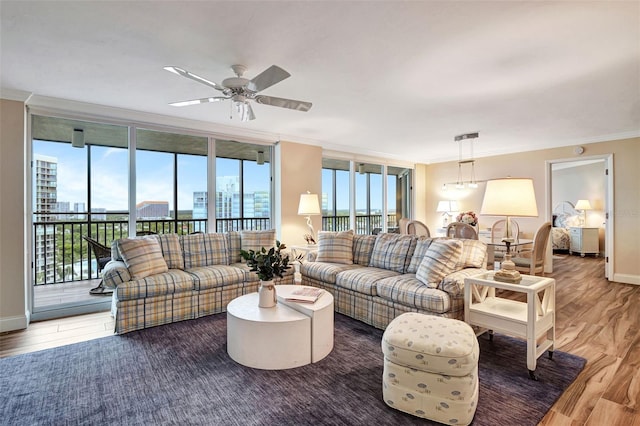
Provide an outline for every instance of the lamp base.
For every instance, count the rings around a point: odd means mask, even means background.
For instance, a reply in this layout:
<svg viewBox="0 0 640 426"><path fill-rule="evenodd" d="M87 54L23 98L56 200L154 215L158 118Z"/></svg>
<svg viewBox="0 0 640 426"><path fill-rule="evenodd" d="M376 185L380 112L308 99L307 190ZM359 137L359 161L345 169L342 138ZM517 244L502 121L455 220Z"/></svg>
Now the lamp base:
<svg viewBox="0 0 640 426"><path fill-rule="evenodd" d="M516 284L521 282L522 278L518 271L512 271L501 269L494 274L494 280L497 281L511 283Z"/></svg>
<svg viewBox="0 0 640 426"><path fill-rule="evenodd" d="M515 265L511 258L511 253L505 254L505 260L501 264L501 270L496 271L493 278L497 281L511 283L515 284L520 283L522 279L521 275L519 271L515 270Z"/></svg>

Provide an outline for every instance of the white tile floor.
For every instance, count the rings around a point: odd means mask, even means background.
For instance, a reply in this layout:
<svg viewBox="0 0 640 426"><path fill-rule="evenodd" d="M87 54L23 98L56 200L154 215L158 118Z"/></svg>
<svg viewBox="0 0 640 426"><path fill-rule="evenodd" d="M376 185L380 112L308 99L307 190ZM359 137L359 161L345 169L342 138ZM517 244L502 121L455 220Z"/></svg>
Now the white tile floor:
<svg viewBox="0 0 640 426"><path fill-rule="evenodd" d="M111 295L92 295L88 293L90 289L96 287L100 282L99 278L94 280L78 281L65 283L34 286L34 306L38 308L55 305L80 302L110 299Z"/></svg>

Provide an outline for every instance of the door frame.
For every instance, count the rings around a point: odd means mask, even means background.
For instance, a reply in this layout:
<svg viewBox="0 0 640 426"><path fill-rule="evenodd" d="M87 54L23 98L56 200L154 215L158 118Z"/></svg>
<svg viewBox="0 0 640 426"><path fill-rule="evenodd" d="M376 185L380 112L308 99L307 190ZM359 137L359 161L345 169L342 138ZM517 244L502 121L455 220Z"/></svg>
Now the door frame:
<svg viewBox="0 0 640 426"><path fill-rule="evenodd" d="M604 197L605 231L604 239L605 261L605 276L609 281L613 280L614 274L614 216L613 212L614 206L614 167L613 154L603 154L584 157L574 157L561 159L547 160L545 165L546 171L546 188L547 220L551 221L553 216L552 193L552 167L554 164L594 160L603 160L605 172L605 193Z"/></svg>

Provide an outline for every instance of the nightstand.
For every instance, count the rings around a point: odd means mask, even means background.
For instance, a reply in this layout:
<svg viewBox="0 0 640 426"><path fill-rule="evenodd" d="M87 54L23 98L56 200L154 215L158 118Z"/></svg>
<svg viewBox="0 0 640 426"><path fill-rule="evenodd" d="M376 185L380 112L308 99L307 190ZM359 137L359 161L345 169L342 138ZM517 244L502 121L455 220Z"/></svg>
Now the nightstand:
<svg viewBox="0 0 640 426"><path fill-rule="evenodd" d="M570 227L569 231L570 237L570 252L580 253L583 258L586 254L592 254L599 255L599 228L577 227Z"/></svg>

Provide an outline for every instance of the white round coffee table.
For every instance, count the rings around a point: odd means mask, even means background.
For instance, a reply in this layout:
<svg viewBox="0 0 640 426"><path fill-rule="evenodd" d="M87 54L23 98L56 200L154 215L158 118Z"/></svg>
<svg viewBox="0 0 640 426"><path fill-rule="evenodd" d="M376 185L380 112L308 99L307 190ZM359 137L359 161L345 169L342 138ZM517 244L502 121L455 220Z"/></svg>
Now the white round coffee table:
<svg viewBox="0 0 640 426"><path fill-rule="evenodd" d="M326 291L315 303L309 304L286 301L286 297L295 289L302 287L295 285L278 285L276 289L278 302L274 308L258 308L258 293L251 293L232 300L227 307L227 350L230 357L235 361L243 365L255 368L272 370L294 368L318 361L328 355L333 347L333 296Z"/></svg>

